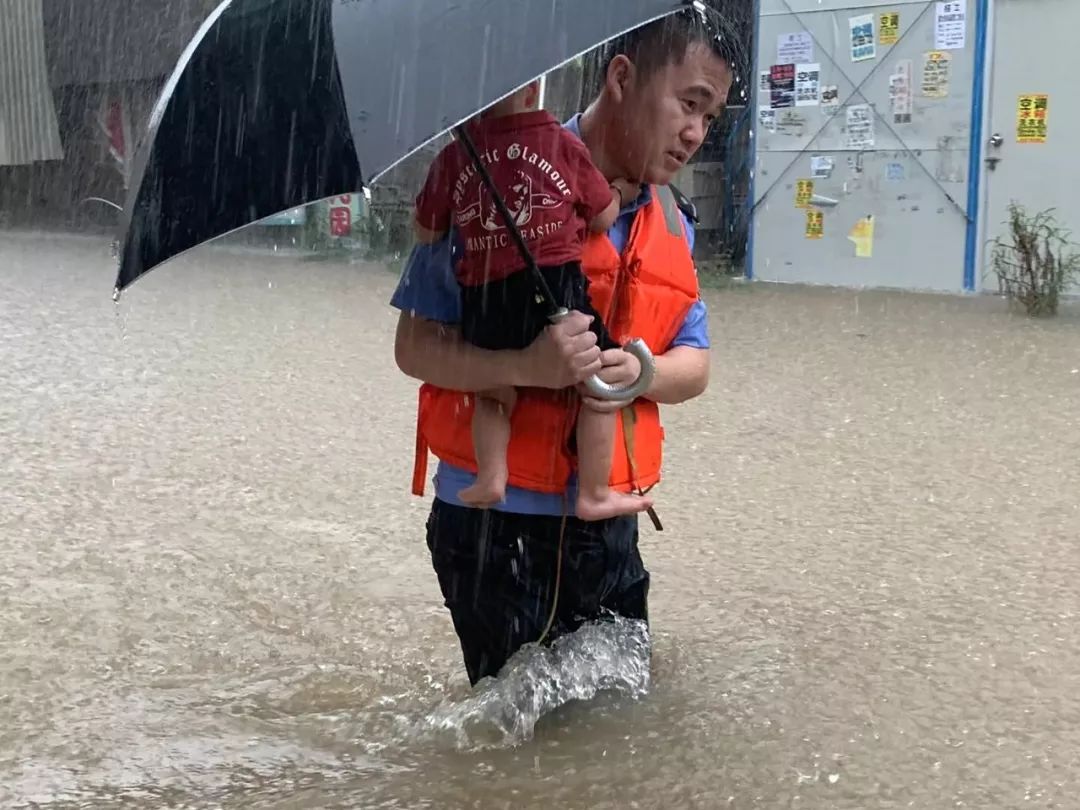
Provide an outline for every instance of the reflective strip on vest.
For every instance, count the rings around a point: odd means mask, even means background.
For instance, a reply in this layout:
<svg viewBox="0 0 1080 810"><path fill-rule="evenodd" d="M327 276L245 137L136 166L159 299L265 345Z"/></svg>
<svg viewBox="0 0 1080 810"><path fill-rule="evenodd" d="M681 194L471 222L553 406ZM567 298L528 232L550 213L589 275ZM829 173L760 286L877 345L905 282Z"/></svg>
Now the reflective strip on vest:
<svg viewBox="0 0 1080 810"><path fill-rule="evenodd" d="M668 230L671 235L679 237L683 237L684 234L680 215L680 211L675 196L668 186L661 186L657 188L657 197L662 209Z"/></svg>

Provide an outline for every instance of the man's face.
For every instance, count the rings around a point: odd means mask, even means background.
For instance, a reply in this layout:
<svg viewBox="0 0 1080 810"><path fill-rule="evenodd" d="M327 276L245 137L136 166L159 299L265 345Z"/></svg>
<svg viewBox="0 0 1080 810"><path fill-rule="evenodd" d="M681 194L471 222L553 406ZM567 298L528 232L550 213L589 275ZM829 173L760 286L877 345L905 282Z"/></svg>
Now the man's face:
<svg viewBox="0 0 1080 810"><path fill-rule="evenodd" d="M617 88L622 130L619 139L619 156L613 154L630 180L666 185L700 148L714 119L724 107L733 80L731 68L702 43L690 46L682 62L673 62L642 77L628 60L621 67L628 71L625 82Z"/></svg>

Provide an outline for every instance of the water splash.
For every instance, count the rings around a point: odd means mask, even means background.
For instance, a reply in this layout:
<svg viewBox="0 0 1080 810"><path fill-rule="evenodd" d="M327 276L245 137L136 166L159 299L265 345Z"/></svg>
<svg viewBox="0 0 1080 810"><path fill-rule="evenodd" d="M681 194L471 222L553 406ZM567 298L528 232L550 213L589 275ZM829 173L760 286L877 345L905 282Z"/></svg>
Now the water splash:
<svg viewBox="0 0 1080 810"><path fill-rule="evenodd" d="M650 642L646 625L642 621L613 617L608 621L587 624L574 633L558 638L549 646L526 645L512 657L498 677L482 680L466 699L446 699L414 728L412 737L448 739L459 749L469 751L516 746L531 739L537 722L546 714L572 701L589 701L604 691L618 691L637 699L644 697L650 688Z"/></svg>

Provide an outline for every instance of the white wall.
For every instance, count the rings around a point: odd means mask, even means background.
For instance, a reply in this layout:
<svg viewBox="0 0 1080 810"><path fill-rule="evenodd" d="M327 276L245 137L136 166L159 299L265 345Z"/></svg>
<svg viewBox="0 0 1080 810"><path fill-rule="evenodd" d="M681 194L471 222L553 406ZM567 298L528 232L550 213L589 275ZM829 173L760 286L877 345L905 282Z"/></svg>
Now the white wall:
<svg viewBox="0 0 1080 810"><path fill-rule="evenodd" d="M778 36L805 30L814 36L812 63L820 64L820 86L837 86L840 106L829 116L821 105L774 109L775 131L756 123L755 212L752 272L760 280L851 286L872 286L950 291L963 290L975 39L975 0L968 0L964 47L950 50L948 92L944 98L930 97L920 92L928 53L935 51L936 2L870 2L855 0L763 0L758 45L758 71L765 71L778 62ZM798 180L814 179L814 193L837 204L812 207L823 214L823 238L806 239L806 211L794 205ZM847 109L858 104L871 104L874 127L874 145L861 148L848 142ZM875 58L853 62L849 19L865 14L873 14ZM905 65L910 69L910 121L894 118L889 79ZM870 215L874 221L872 256L858 256L849 234L858 221ZM879 14L900 13L899 41L894 45L881 43ZM834 167L829 177L812 178L811 159L816 156L833 159ZM770 106L769 93L758 90L758 108Z"/></svg>
<svg viewBox="0 0 1080 810"><path fill-rule="evenodd" d="M1080 239L1080 158L1076 152L1080 130L1080 97L1075 80L1080 71L1080 50L1075 33L1080 29L1080 2L1076 0L997 0L994 11L986 138L998 132L1004 141L1000 148L987 147L987 156L1000 159L993 170L985 170L985 196L982 243L1003 234L1009 200L1016 200L1032 212L1054 207L1056 217ZM1043 93L1049 96L1047 139L1045 143L1019 143L1017 137L1017 108L1020 95ZM979 273L979 280L987 289L996 290L996 278ZM989 251L983 252L983 267L989 262Z"/></svg>

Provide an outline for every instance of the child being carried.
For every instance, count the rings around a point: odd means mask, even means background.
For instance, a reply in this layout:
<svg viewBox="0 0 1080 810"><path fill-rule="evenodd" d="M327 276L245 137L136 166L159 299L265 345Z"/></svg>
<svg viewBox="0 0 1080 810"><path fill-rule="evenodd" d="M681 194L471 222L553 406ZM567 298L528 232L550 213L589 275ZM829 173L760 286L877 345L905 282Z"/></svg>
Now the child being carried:
<svg viewBox="0 0 1080 810"><path fill-rule="evenodd" d="M591 316L600 350L619 348L590 302L581 260L586 235L608 231L618 217L622 198L637 194L638 185L620 179L610 184L594 165L583 142L545 111L538 109L539 83L535 81L480 114L465 126L559 305ZM461 235L465 254L455 271L462 289L462 339L485 349L524 349L549 323L545 305L537 302L535 282L476 168L462 145L454 141L436 156L416 202L415 227L418 241L429 244L441 240L453 224ZM648 497L611 490L609 482L617 415L581 408L576 427L579 484L575 513L582 520L599 520L647 510L653 503ZM503 500L508 480L507 450L510 439L510 414L517 400L513 387L477 392L472 428L478 471L476 482L459 493L461 501L473 507L489 507Z"/></svg>

